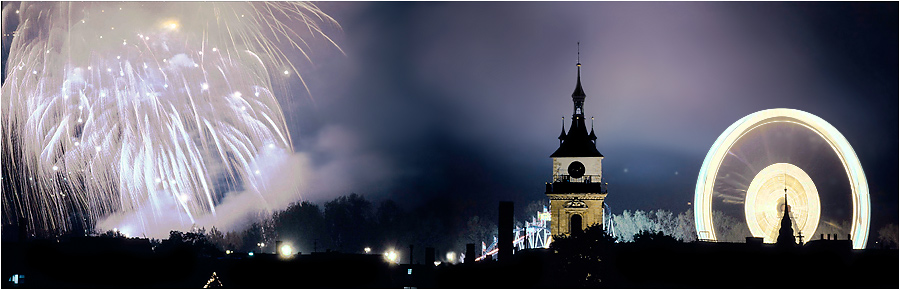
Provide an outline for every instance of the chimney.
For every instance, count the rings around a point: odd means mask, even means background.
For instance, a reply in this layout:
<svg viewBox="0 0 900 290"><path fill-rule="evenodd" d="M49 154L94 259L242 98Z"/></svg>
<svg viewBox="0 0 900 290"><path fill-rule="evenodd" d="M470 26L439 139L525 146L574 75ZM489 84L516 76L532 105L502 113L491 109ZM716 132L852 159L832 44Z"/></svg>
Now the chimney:
<svg viewBox="0 0 900 290"><path fill-rule="evenodd" d="M499 205L498 239L498 260L507 264L511 259L513 253L512 249L514 222L514 209L513 207L514 203L510 201L501 201Z"/></svg>
<svg viewBox="0 0 900 290"><path fill-rule="evenodd" d="M471 244L466 244L466 248L465 257L464 263L469 264L474 263L475 261L476 256L475 251L475 244L469 243Z"/></svg>

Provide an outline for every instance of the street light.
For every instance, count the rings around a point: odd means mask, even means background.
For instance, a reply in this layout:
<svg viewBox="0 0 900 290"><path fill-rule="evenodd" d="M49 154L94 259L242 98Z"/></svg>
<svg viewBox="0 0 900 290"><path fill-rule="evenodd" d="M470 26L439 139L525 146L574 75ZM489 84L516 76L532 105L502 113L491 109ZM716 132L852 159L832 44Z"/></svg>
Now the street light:
<svg viewBox="0 0 900 290"><path fill-rule="evenodd" d="M393 250L390 250L384 253L384 254L386 261L388 261L392 263L396 263L398 260L398 254L397 252Z"/></svg>
<svg viewBox="0 0 900 290"><path fill-rule="evenodd" d="M371 248L369 247L365 247L364 250L365 253L368 254L371 252Z"/></svg>
<svg viewBox="0 0 900 290"><path fill-rule="evenodd" d="M450 263L454 263L456 257L456 253L452 251L448 252L447 252L446 256L446 260Z"/></svg>
<svg viewBox="0 0 900 290"><path fill-rule="evenodd" d="M280 249L280 254L284 257L288 257L292 255L292 248L288 245L282 245Z"/></svg>

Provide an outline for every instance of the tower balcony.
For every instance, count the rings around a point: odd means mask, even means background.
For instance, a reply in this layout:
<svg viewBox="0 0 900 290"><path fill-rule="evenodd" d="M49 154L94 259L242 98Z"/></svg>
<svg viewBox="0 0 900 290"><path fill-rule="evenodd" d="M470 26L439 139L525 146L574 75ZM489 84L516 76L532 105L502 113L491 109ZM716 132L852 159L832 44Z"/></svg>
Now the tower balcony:
<svg viewBox="0 0 900 290"><path fill-rule="evenodd" d="M580 177L573 177L569 175L558 175L554 177L554 183L559 182L582 183L598 183L602 180L600 175L584 175Z"/></svg>
<svg viewBox="0 0 900 290"><path fill-rule="evenodd" d="M547 183L546 194L569 193L599 193L603 194L607 193L607 186L605 183L599 182L601 180L599 175L587 175L577 178L572 177L568 175L559 175L554 178L554 183Z"/></svg>

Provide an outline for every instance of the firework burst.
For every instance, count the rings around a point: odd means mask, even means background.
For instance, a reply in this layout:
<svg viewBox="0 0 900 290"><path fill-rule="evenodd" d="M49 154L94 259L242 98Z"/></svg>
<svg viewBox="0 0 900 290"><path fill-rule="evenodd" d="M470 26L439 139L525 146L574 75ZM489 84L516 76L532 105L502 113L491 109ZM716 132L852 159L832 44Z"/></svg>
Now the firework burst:
<svg viewBox="0 0 900 290"><path fill-rule="evenodd" d="M270 2L263 3L35 2L3 6L3 19L6 41L10 47L5 80L2 86L3 204L5 222L22 221L33 231L62 232L91 227L111 213L140 213L136 227L144 228L175 216L180 225L192 225L199 216L216 215L216 206L228 192L238 190L257 193L264 204L261 157L271 151L291 151L292 145L282 110L273 92L272 78L296 71L277 44L284 41L308 58L300 31L332 41L320 30L319 23L337 23L311 3Z"/></svg>

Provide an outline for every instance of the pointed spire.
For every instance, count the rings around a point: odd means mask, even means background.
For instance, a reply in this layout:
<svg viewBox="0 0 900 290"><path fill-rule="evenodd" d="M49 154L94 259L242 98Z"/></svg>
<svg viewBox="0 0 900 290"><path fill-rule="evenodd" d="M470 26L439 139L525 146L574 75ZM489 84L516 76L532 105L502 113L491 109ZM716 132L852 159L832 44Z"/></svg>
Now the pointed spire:
<svg viewBox="0 0 900 290"><path fill-rule="evenodd" d="M560 140L560 144L562 144L563 140L565 140L566 136L565 127L565 117L562 117L562 129L559 137L557 138Z"/></svg>
<svg viewBox="0 0 900 290"><path fill-rule="evenodd" d="M577 68L577 81L575 90L572 94L573 98L578 97L582 97L582 101L583 103L583 98L585 94L582 88L581 81L581 73L580 52L580 42L578 42L578 59L576 64Z"/></svg>
<svg viewBox="0 0 900 290"><path fill-rule="evenodd" d="M590 140L594 143L597 138L597 137L594 132L594 118L592 115L591 120L592 120L591 125L591 131L589 135Z"/></svg>
<svg viewBox="0 0 900 290"><path fill-rule="evenodd" d="M784 203L784 211L783 216L781 222L781 226L779 230L779 234L775 243L782 246L792 246L796 245L795 240L793 233L792 223L790 219L790 207L788 203L787 193L787 188L785 188Z"/></svg>

